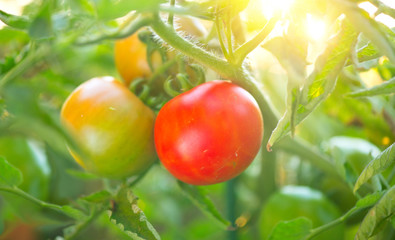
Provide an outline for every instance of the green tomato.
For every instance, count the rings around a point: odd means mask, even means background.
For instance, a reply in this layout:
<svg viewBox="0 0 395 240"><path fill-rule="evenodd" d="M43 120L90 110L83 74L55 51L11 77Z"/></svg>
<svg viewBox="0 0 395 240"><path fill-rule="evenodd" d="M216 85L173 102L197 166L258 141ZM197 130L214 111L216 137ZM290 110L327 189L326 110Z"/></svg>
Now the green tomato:
<svg viewBox="0 0 395 240"><path fill-rule="evenodd" d="M260 218L260 228L262 239L266 239L270 234L275 226L282 221L288 221L300 217L305 217L311 220L313 228L319 227L336 219L341 215L339 210L320 192L307 187L299 186L285 186L280 191L275 193L270 197L262 210ZM340 240L344 239L344 225L340 224L320 234L313 238L315 240Z"/></svg>

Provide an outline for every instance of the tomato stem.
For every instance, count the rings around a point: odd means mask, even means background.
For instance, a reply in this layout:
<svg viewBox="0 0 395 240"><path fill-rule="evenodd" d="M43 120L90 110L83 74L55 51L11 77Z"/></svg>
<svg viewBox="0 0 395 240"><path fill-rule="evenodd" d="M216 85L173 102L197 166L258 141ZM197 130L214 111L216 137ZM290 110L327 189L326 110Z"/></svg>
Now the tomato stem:
<svg viewBox="0 0 395 240"><path fill-rule="evenodd" d="M234 54L235 56L235 60L237 65L241 65L248 54L261 44L262 41L268 36L275 26L277 22L278 18L274 17L269 20L261 31L255 36L252 39L245 43L235 50Z"/></svg>

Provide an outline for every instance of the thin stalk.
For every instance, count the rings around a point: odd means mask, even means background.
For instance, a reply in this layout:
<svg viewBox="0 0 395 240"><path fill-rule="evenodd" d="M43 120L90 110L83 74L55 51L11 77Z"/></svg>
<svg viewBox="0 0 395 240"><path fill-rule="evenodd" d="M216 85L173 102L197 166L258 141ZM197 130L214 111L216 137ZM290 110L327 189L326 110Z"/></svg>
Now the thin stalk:
<svg viewBox="0 0 395 240"><path fill-rule="evenodd" d="M313 238L319 234L343 222L349 218L349 217L355 213L360 211L360 209L356 209L355 207L353 208L352 208L342 216L331 222L329 222L329 223L319 227L311 230L309 235L305 238L305 240L309 240Z"/></svg>
<svg viewBox="0 0 395 240"><path fill-rule="evenodd" d="M84 222L76 226L76 230L70 235L66 237L65 236L65 240L71 240L76 239L77 236L93 222L103 213L106 208L101 208L96 210L84 221Z"/></svg>
<svg viewBox="0 0 395 240"><path fill-rule="evenodd" d="M168 23L172 26L174 26L174 13L172 12L170 12L168 18ZM170 6L173 7L175 6L175 0L170 0Z"/></svg>
<svg viewBox="0 0 395 240"><path fill-rule="evenodd" d="M228 15L227 20L228 26L226 26L226 34L228 46L228 53L229 61L232 62L234 61L234 56L232 40L232 30L231 25L232 25L230 17L230 15Z"/></svg>
<svg viewBox="0 0 395 240"><path fill-rule="evenodd" d="M235 50L234 54L236 63L240 65L244 60L249 53L259 46L264 39L268 36L275 26L277 22L278 18L274 17L269 20L261 31L255 36L252 39L245 43Z"/></svg>
<svg viewBox="0 0 395 240"><path fill-rule="evenodd" d="M221 24L219 19L218 16L215 20L215 26L217 31L218 41L219 39L220 46L222 50L224 57L229 60L229 55L224 43L222 36L221 28Z"/></svg>
<svg viewBox="0 0 395 240"><path fill-rule="evenodd" d="M0 191L8 192L16 195L32 202L40 206L41 207L50 209L63 214L64 215L68 216L62 209L62 207L55 204L48 203L36 198L32 196L20 189L16 187L0 187Z"/></svg>
<svg viewBox="0 0 395 240"><path fill-rule="evenodd" d="M235 190L237 178L230 180L226 182L226 198L227 215L228 219L231 223L231 226L234 227L234 225L236 218L236 210L237 196ZM228 231L228 239L231 240L236 240L238 239L237 234L237 230L233 230L235 231Z"/></svg>

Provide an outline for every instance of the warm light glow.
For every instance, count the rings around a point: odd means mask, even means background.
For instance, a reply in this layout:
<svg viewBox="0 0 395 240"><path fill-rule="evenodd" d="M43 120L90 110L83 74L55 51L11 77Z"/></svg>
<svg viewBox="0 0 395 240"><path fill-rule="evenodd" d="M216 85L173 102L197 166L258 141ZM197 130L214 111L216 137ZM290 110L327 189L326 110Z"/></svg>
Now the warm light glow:
<svg viewBox="0 0 395 240"><path fill-rule="evenodd" d="M293 4L294 0L260 0L263 13L266 18L270 18L275 14L279 14L288 11L292 4Z"/></svg>
<svg viewBox="0 0 395 240"><path fill-rule="evenodd" d="M327 27L326 23L322 20L315 17L310 14L307 14L306 24L306 28L307 32L309 38L314 41L318 41L323 40L326 35Z"/></svg>

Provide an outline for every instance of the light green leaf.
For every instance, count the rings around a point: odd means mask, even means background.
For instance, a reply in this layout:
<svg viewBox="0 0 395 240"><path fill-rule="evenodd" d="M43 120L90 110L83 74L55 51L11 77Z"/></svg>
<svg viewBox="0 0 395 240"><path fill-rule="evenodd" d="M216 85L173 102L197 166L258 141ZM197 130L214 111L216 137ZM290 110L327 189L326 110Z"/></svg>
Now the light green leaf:
<svg viewBox="0 0 395 240"><path fill-rule="evenodd" d="M111 221L119 227L123 231L133 239L139 240L141 239L145 239L149 240L154 239L160 239L160 236L148 220L142 210L138 207L137 202L138 200L136 196L134 196L130 189L126 188L122 188L116 197L112 208L109 212Z"/></svg>
<svg viewBox="0 0 395 240"><path fill-rule="evenodd" d="M293 117L295 126L303 121L309 114L313 112L318 105L326 99L333 90L336 84L337 77L343 68L349 56L357 38L357 34L348 22L344 21L342 30L337 35L328 46L324 53L316 60L314 71L311 73L301 91L301 97L296 99L300 102L296 107L296 111L286 111L284 115L280 120L271 135L267 147L269 150L277 141L281 139L289 133L291 129L291 120ZM291 107L287 107L287 109L291 109Z"/></svg>
<svg viewBox="0 0 395 240"><path fill-rule="evenodd" d="M109 200L112 195L111 194L111 193L105 190L103 190L94 193L88 196L84 197L82 197L83 200L94 203L101 203Z"/></svg>
<svg viewBox="0 0 395 240"><path fill-rule="evenodd" d="M219 212L212 202L208 197L205 192L204 189L199 187L184 183L180 181L177 182L179 186L192 202L208 216L216 220L216 222L220 223L223 228L225 229L229 227L230 226L230 222L223 217Z"/></svg>
<svg viewBox="0 0 395 240"><path fill-rule="evenodd" d="M29 25L30 24L29 19L25 16L18 16L10 14L0 10L0 21L13 28L20 29L26 29Z"/></svg>
<svg viewBox="0 0 395 240"><path fill-rule="evenodd" d="M395 47L379 24L375 20L371 18L367 12L360 8L355 4L351 4L347 1L338 1L337 1L345 14L352 24L368 38L370 39L375 46L379 49L382 54L387 56L392 62L395 62Z"/></svg>
<svg viewBox="0 0 395 240"><path fill-rule="evenodd" d="M284 221L277 224L269 237L269 240L285 240L283 239L292 240L303 240L309 233L312 227L312 224L310 220L306 218L302 217L289 221Z"/></svg>
<svg viewBox="0 0 395 240"><path fill-rule="evenodd" d="M369 210L362 222L355 237L355 240L367 240L374 235L376 229L383 223L387 220L394 215L395 209L395 186L387 191L376 205Z"/></svg>
<svg viewBox="0 0 395 240"><path fill-rule="evenodd" d="M360 175L354 187L354 192L358 190L362 184L363 184L367 181L373 176L380 173L381 172L387 168L392 164L395 162L395 143L394 143L390 146L374 159L367 165Z"/></svg>
<svg viewBox="0 0 395 240"><path fill-rule="evenodd" d="M2 157L0 157L0 187L12 187L17 186L21 184L23 180L23 177L21 171L13 166L9 163Z"/></svg>
<svg viewBox="0 0 395 240"><path fill-rule="evenodd" d="M355 206L355 210L366 208L371 206L377 203L384 194L386 192L382 191L381 192L377 192L369 195L357 201L356 205Z"/></svg>
<svg viewBox="0 0 395 240"><path fill-rule="evenodd" d="M370 88L361 90L347 94L347 96L354 97L366 97L379 95L390 94L394 94L395 92L395 78L393 78L383 83Z"/></svg>

